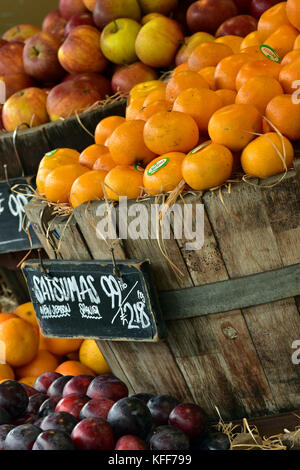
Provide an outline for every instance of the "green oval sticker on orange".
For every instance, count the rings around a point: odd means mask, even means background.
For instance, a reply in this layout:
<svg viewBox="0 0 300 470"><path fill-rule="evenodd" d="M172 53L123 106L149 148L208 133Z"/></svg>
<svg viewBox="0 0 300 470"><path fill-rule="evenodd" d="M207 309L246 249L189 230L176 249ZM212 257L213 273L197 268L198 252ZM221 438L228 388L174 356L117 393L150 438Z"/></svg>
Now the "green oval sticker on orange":
<svg viewBox="0 0 300 470"><path fill-rule="evenodd" d="M140 172L144 172L144 168L140 165L141 164L135 163L133 166L135 170Z"/></svg>
<svg viewBox="0 0 300 470"><path fill-rule="evenodd" d="M281 58L274 49L269 46L264 44L260 46L260 50L264 56L273 61L274 62L281 63Z"/></svg>
<svg viewBox="0 0 300 470"><path fill-rule="evenodd" d="M53 150L45 154L45 156L51 157L52 156L58 151L58 149L54 149L56 150Z"/></svg>
<svg viewBox="0 0 300 470"><path fill-rule="evenodd" d="M198 152L204 148L208 145L212 143L210 142L207 142L203 143L199 145L191 151L190 152L188 155L193 155Z"/></svg>
<svg viewBox="0 0 300 470"><path fill-rule="evenodd" d="M162 168L166 166L168 163L170 159L168 158L163 158L150 167L147 173L149 177L150 176L151 176Z"/></svg>

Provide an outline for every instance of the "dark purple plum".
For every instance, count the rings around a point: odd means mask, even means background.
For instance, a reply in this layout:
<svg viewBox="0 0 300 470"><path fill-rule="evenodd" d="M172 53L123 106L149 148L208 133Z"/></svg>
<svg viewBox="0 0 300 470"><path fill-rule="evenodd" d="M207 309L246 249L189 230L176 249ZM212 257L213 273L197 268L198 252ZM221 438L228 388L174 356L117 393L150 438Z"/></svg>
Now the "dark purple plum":
<svg viewBox="0 0 300 470"><path fill-rule="evenodd" d="M73 430L76 425L77 425L78 421L74 416L68 413L64 412L55 412L50 414L44 418L40 426L43 431L52 430L61 430L70 434Z"/></svg>
<svg viewBox="0 0 300 470"><path fill-rule="evenodd" d="M69 381L74 377L72 376L61 376L52 382L47 391L47 393L50 398L54 397L63 396L63 390L68 381Z"/></svg>
<svg viewBox="0 0 300 470"><path fill-rule="evenodd" d="M115 442L113 429L107 421L101 418L87 418L78 423L72 432L71 437L75 445L78 450L113 450Z"/></svg>
<svg viewBox="0 0 300 470"><path fill-rule="evenodd" d="M1 407L0 410L0 425L3 425L10 424L12 421L10 414L5 409Z"/></svg>
<svg viewBox="0 0 300 470"><path fill-rule="evenodd" d="M42 433L38 436L33 446L32 450L42 450L47 451L52 450L56 451L71 450L76 450L75 446L71 438L67 433L60 430L50 430Z"/></svg>
<svg viewBox="0 0 300 470"><path fill-rule="evenodd" d="M103 399L93 399L86 403L82 409L81 410L80 415L80 419L91 418L100 418L107 419L108 414L114 403L113 401L106 398L101 398Z"/></svg>
<svg viewBox="0 0 300 470"><path fill-rule="evenodd" d="M9 380L0 384L0 407L4 408L9 414L13 419L20 417L24 414L27 408L29 401L29 399L26 391L21 384L15 381Z"/></svg>
<svg viewBox="0 0 300 470"><path fill-rule="evenodd" d="M169 416L171 412L180 402L174 397L167 395L162 395L158 396L155 396L148 401L147 405L150 411L155 425L158 426L167 425L168 423Z"/></svg>
<svg viewBox="0 0 300 470"><path fill-rule="evenodd" d="M56 372L46 372L42 374L36 379L36 380L34 384L34 389L41 393L47 393L48 389L53 382L60 377L62 377L62 375Z"/></svg>
<svg viewBox="0 0 300 470"><path fill-rule="evenodd" d="M74 394L61 399L58 403L56 407L55 411L61 411L66 412L72 414L75 418L79 420L81 410L90 399L90 398L84 395L76 395Z"/></svg>
<svg viewBox="0 0 300 470"><path fill-rule="evenodd" d="M52 397L54 398L49 398L45 401L44 401L40 407L38 412L38 416L43 418L44 417L54 412L57 404L61 399L61 397Z"/></svg>
<svg viewBox="0 0 300 470"><path fill-rule="evenodd" d="M197 450L201 451L208 450L229 450L230 448L230 442L228 437L226 434L219 432L214 432L216 433L211 433L202 439L197 439L191 443L191 450L197 451Z"/></svg>
<svg viewBox="0 0 300 470"><path fill-rule="evenodd" d="M38 427L41 427L41 424L43 420L43 417L41 417L37 419L36 420L33 424Z"/></svg>
<svg viewBox="0 0 300 470"><path fill-rule="evenodd" d="M107 398L115 402L123 398L128 397L128 389L125 383L121 381L113 376L110 379L109 377L103 378L103 376L98 376L92 381L88 388L87 392L87 396L93 399Z"/></svg>
<svg viewBox="0 0 300 470"><path fill-rule="evenodd" d="M134 450L138 451L147 450L149 449L145 441L140 438L136 436L128 435L121 437L117 442L115 448L116 451L127 450Z"/></svg>
<svg viewBox="0 0 300 470"><path fill-rule="evenodd" d="M73 394L84 395L86 395L88 388L90 384L94 379L96 377L89 375L81 375L74 377L69 381L67 383L64 388L63 393L63 397L66 397Z"/></svg>
<svg viewBox="0 0 300 470"><path fill-rule="evenodd" d="M22 386L26 391L29 398L34 395L39 394L40 392L36 390L32 387L27 384L23 383L20 383Z"/></svg>
<svg viewBox="0 0 300 470"><path fill-rule="evenodd" d="M19 426L25 424L35 424L36 420L37 420L38 416L32 413L25 412L27 413L24 414L19 418L13 421L13 423L15 426Z"/></svg>
<svg viewBox="0 0 300 470"><path fill-rule="evenodd" d="M169 419L169 424L180 429L191 439L204 434L205 429L207 420L204 411L198 405L189 403L184 403L178 405L174 408L170 414Z"/></svg>
<svg viewBox="0 0 300 470"><path fill-rule="evenodd" d="M150 399L154 397L154 395L153 394L143 393L139 393L131 396L132 398L136 398L141 400L146 404L148 403Z"/></svg>
<svg viewBox="0 0 300 470"><path fill-rule="evenodd" d="M187 435L179 429L175 427L167 425L163 425L156 428L151 434L149 438L149 445L151 450L158 450L175 451L188 450L190 445L189 439Z"/></svg>
<svg viewBox="0 0 300 470"><path fill-rule="evenodd" d="M29 398L29 403L27 408L27 412L30 413L36 414L37 415L40 408L42 404L43 403L48 399L48 395L41 393L34 395Z"/></svg>
<svg viewBox="0 0 300 470"><path fill-rule="evenodd" d="M4 450L4 443L7 435L15 426L10 424L6 424L4 425L0 425L0 451L3 450Z"/></svg>
<svg viewBox="0 0 300 470"><path fill-rule="evenodd" d="M19 426L18 426L13 429L7 434L4 445L4 450L32 450L33 445L36 439L41 432L41 429L36 426L32 424L24 424Z"/></svg>
<svg viewBox="0 0 300 470"><path fill-rule="evenodd" d="M125 435L136 435L144 440L151 430L153 423L150 411L145 403L139 399L130 397L131 398L123 398L113 405L108 414L107 420L111 425L114 431L116 438L119 438Z"/></svg>

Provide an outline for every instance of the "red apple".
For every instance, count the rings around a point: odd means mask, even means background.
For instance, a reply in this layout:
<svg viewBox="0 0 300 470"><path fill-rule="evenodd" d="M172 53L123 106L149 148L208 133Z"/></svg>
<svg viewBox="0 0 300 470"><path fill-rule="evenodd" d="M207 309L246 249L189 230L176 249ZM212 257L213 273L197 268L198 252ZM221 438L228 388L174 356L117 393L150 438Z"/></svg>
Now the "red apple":
<svg viewBox="0 0 300 470"><path fill-rule="evenodd" d="M178 4L172 15L172 18L180 24L183 28L185 33L188 35L190 34L186 19L186 14L187 10L190 6L196 0L181 0Z"/></svg>
<svg viewBox="0 0 300 470"><path fill-rule="evenodd" d="M52 34L59 38L61 42L64 40L65 31L65 27L67 23L67 22L61 15L59 10L56 10L52 11L45 17L42 25L42 29L44 32Z"/></svg>
<svg viewBox="0 0 300 470"><path fill-rule="evenodd" d="M252 32L257 30L257 20L253 17L249 15L239 15L225 21L218 29L216 33L216 37L224 36L229 35L234 35L238 36L245 37Z"/></svg>
<svg viewBox="0 0 300 470"><path fill-rule="evenodd" d="M235 3L238 9L238 11L240 14L245 13L250 13L251 1L253 0L234 0Z"/></svg>
<svg viewBox="0 0 300 470"><path fill-rule="evenodd" d="M33 25L27 24L23 24L12 27L3 34L2 38L8 41L16 41L25 42L32 36L41 31L40 29Z"/></svg>
<svg viewBox="0 0 300 470"><path fill-rule="evenodd" d="M62 118L66 118L77 113L83 112L83 111L91 106L102 98L98 90L86 80L69 80L58 85L52 89L48 95L47 104L47 109L51 120L54 121Z"/></svg>
<svg viewBox="0 0 300 470"><path fill-rule="evenodd" d="M111 84L109 80L101 74L90 72L91 73L76 74L72 75L67 75L65 79L63 80L64 82L72 80L75 81L83 81L87 82L99 92L101 96L101 99L111 94L112 89L111 88Z"/></svg>
<svg viewBox="0 0 300 470"><path fill-rule="evenodd" d="M158 77L156 72L150 67L146 65L141 62L137 62L127 66L125 66L115 72L112 78L112 88L114 93L118 92L118 91L126 93L130 91L136 84L152 80L157 80Z"/></svg>
<svg viewBox="0 0 300 470"><path fill-rule="evenodd" d="M281 0L252 0L251 5L251 13L255 18L259 19L262 14L267 10L277 4L281 2Z"/></svg>
<svg viewBox="0 0 300 470"><path fill-rule="evenodd" d="M59 0L59 9L61 16L67 20L69 20L72 16L77 15L79 15L85 12L86 12L86 8L83 2L83 0Z"/></svg>
<svg viewBox="0 0 300 470"><path fill-rule="evenodd" d="M217 2L214 0L198 0L189 7L187 11L187 24L192 33L202 31L214 34L219 26L226 20L231 17L237 15L238 11L236 6L233 0L218 0Z"/></svg>
<svg viewBox="0 0 300 470"><path fill-rule="evenodd" d="M24 122L28 123L32 128L48 122L49 118L46 107L47 94L39 88L31 87L16 93L9 98L3 106L2 117L4 126L7 131L14 131L18 125Z"/></svg>
<svg viewBox="0 0 300 470"><path fill-rule="evenodd" d="M78 26L85 25L95 26L95 25L92 14L87 12L80 15L74 15L67 23L65 29L65 36L68 36L73 29Z"/></svg>
<svg viewBox="0 0 300 470"><path fill-rule="evenodd" d="M58 52L60 45L60 40L53 35L45 32L41 32L33 36L26 42L23 53L23 59L25 72L37 80L46 83L50 83L55 82L61 78L62 78L65 73L58 60Z"/></svg>
<svg viewBox="0 0 300 470"><path fill-rule="evenodd" d="M5 83L6 91L6 99L7 99L11 96L17 92L26 88L33 87L35 84L34 80L30 77L24 73L21 73L17 74L12 74L1 76L0 77L0 82L4 82Z"/></svg>
<svg viewBox="0 0 300 470"><path fill-rule="evenodd" d="M23 60L23 54L24 44L19 42L10 42L1 47L0 52L0 75L4 75L20 73L25 73L24 69Z"/></svg>
<svg viewBox="0 0 300 470"><path fill-rule="evenodd" d="M6 44L9 42L4 39L0 38L0 48Z"/></svg>
<svg viewBox="0 0 300 470"><path fill-rule="evenodd" d="M95 5L97 0L83 0L83 2L85 6L89 11L93 12Z"/></svg>
<svg viewBox="0 0 300 470"><path fill-rule="evenodd" d="M67 72L72 73L97 72L102 72L106 67L108 63L101 51L100 46L100 39L101 33L94 27L86 25L80 26L73 29L65 41L61 46L58 53L59 60L62 66Z"/></svg>
<svg viewBox="0 0 300 470"><path fill-rule="evenodd" d="M97 0L93 12L94 21L97 26L101 29L113 20L121 18L129 18L140 22L141 16L141 10L139 5L138 0Z"/></svg>

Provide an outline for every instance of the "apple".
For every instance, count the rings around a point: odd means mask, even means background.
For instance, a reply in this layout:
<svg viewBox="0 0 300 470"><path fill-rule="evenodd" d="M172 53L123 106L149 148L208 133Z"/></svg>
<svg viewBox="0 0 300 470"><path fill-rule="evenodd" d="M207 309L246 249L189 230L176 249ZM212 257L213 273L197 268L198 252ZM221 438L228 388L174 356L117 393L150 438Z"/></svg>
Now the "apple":
<svg viewBox="0 0 300 470"><path fill-rule="evenodd" d="M102 52L107 59L116 64L130 64L136 61L137 57L135 49L135 45L136 39L141 28L141 25L135 20L128 18L121 18L113 21L105 26L102 32L100 42Z"/></svg>
<svg viewBox="0 0 300 470"><path fill-rule="evenodd" d="M255 18L259 19L264 12L275 5L281 2L281 0L252 0L251 3L251 13Z"/></svg>
<svg viewBox="0 0 300 470"><path fill-rule="evenodd" d="M179 23L182 27L187 36L191 34L187 25L186 16L187 11L190 6L196 0L180 0L177 7L176 8L172 14L172 19L173 19Z"/></svg>
<svg viewBox="0 0 300 470"><path fill-rule="evenodd" d="M187 23L190 30L193 33L200 31L208 32L214 34L219 26L226 20L231 17L237 15L238 11L236 6L233 0L218 0L217 2L214 0L198 0L189 7L187 11Z"/></svg>
<svg viewBox="0 0 300 470"><path fill-rule="evenodd" d="M6 44L9 42L4 39L0 38L0 48Z"/></svg>
<svg viewBox="0 0 300 470"><path fill-rule="evenodd" d="M94 27L87 25L83 25L77 27L71 31L64 43L61 46L58 52L58 58L62 66L67 72L72 73L97 72L101 72L107 67L107 61L100 49L100 39L101 33Z"/></svg>
<svg viewBox="0 0 300 470"><path fill-rule="evenodd" d="M250 12L251 2L253 0L234 0L235 3L238 9L238 12L242 14L243 13L248 13Z"/></svg>
<svg viewBox="0 0 300 470"><path fill-rule="evenodd" d="M32 127L38 126L49 122L49 118L46 107L47 95L45 91L39 88L31 87L18 92L11 96L5 103L3 107L2 114L3 123L5 128L8 132L14 131L16 127L22 123L27 123Z"/></svg>
<svg viewBox="0 0 300 470"><path fill-rule="evenodd" d="M165 16L160 13L150 13L142 17L141 22L142 25L144 25L151 20L158 17Z"/></svg>
<svg viewBox="0 0 300 470"><path fill-rule="evenodd" d="M95 24L93 20L93 17L91 13L84 13L80 15L74 15L67 23L65 29L65 36L68 36L73 29L78 26L85 25L95 26Z"/></svg>
<svg viewBox="0 0 300 470"><path fill-rule="evenodd" d="M97 0L93 12L94 21L97 26L102 29L108 24L112 21L121 18L128 18L132 19L136 21L140 21L141 17L141 11L138 0Z"/></svg>
<svg viewBox="0 0 300 470"><path fill-rule="evenodd" d="M65 35L65 27L67 23L67 22L61 15L59 10L53 10L45 17L42 26L42 30L47 33L53 34L54 35L61 40L61 43L64 39Z"/></svg>
<svg viewBox="0 0 300 470"><path fill-rule="evenodd" d="M79 15L85 12L86 12L86 8L83 2L83 0L59 0L59 10L62 17L68 21L71 17L75 15Z"/></svg>
<svg viewBox="0 0 300 470"><path fill-rule="evenodd" d="M12 74L1 76L0 77L0 82L4 82L6 89L6 99L7 99L11 96L17 92L26 88L33 87L35 84L32 78L27 75L24 73L19 73L17 74Z"/></svg>
<svg viewBox="0 0 300 470"><path fill-rule="evenodd" d="M165 1L157 0L139 0L140 5L144 14L152 13L153 12L160 13L165 15L169 15L176 8L178 4L178 0L163 0Z"/></svg>
<svg viewBox="0 0 300 470"><path fill-rule="evenodd" d="M50 83L55 82L61 78L62 78L65 73L58 60L57 56L60 45L60 40L53 35L45 32L40 32L29 39L26 43L23 52L23 59L25 72L36 80L46 83Z"/></svg>
<svg viewBox="0 0 300 470"><path fill-rule="evenodd" d="M111 85L111 83L107 78L100 74L91 72L87 72L87 73L69 75L65 77L64 81L71 81L69 80L78 81L82 81L82 80L86 81L100 93L102 99L110 95L112 90Z"/></svg>
<svg viewBox="0 0 300 470"><path fill-rule="evenodd" d="M157 73L153 69L146 65L140 62L136 62L130 65L122 67L121 69L115 72L112 78L112 89L114 93L119 92L129 93L130 91L136 84L144 82L158 79Z"/></svg>
<svg viewBox="0 0 300 470"><path fill-rule="evenodd" d="M97 0L83 0L83 2L85 6L89 11L93 12L95 5Z"/></svg>
<svg viewBox="0 0 300 470"><path fill-rule="evenodd" d="M175 60L175 62L177 66L187 61L190 55L195 48L196 47L204 42L213 42L215 39L215 37L205 32L197 32L192 35L192 36L185 38L183 45L182 45L177 53Z"/></svg>
<svg viewBox="0 0 300 470"><path fill-rule="evenodd" d="M229 35L233 35L243 37L245 37L252 32L257 30L257 20L253 17L249 15L239 15L225 21L218 29L216 33L216 37L224 36Z"/></svg>
<svg viewBox="0 0 300 470"><path fill-rule="evenodd" d="M47 102L47 108L51 121L55 121L61 118L66 118L77 113L79 113L92 106L95 102L100 101L102 97L98 90L87 80L69 80L58 85L52 89L48 95Z"/></svg>
<svg viewBox="0 0 300 470"><path fill-rule="evenodd" d="M177 22L166 17L157 17L145 24L141 29L136 40L136 52L138 57L142 62L151 67L167 67L172 65L180 45L184 40L184 36L180 26Z"/></svg>
<svg viewBox="0 0 300 470"><path fill-rule="evenodd" d="M1 47L0 52L0 75L4 75L20 73L25 73L24 69L23 58L23 54L24 44L20 42L10 42Z"/></svg>
<svg viewBox="0 0 300 470"><path fill-rule="evenodd" d="M25 42L32 36L41 31L40 29L35 26L28 24L22 24L13 27L6 31L2 36L2 38L8 41L16 41Z"/></svg>

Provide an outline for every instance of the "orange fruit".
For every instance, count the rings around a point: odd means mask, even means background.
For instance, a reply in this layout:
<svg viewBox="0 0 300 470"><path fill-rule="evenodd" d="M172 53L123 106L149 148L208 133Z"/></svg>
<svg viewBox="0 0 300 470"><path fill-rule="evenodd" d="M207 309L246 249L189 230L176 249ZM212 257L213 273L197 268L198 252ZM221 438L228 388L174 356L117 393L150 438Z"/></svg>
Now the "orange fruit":
<svg viewBox="0 0 300 470"><path fill-rule="evenodd" d="M242 153L241 160L242 167L245 173L260 178L269 177L283 172L285 169L283 161L284 159L287 168L291 168L293 163L294 154L294 150L292 145L288 139L284 137L283 138L275 132L269 132L255 139L246 146Z"/></svg>
<svg viewBox="0 0 300 470"><path fill-rule="evenodd" d="M87 339L83 341L83 342L80 348L79 354L80 362L87 367L91 369L98 375L111 373L109 366L106 362L104 357L97 345L96 341Z"/></svg>
<svg viewBox="0 0 300 470"><path fill-rule="evenodd" d="M61 148L48 152L42 159L40 163L36 179L37 188L40 194L45 194L45 181L49 173L54 169L62 165L75 164L79 162L80 153L75 150L66 148Z"/></svg>
<svg viewBox="0 0 300 470"><path fill-rule="evenodd" d="M143 177L144 169L137 164L132 165L134 166L117 166L110 171L107 175L105 179L105 190L106 194L109 199L118 201L120 196L126 197L130 199L135 199L139 197L142 191L143 183Z"/></svg>
<svg viewBox="0 0 300 470"><path fill-rule="evenodd" d="M280 71L281 69L281 65L270 60L262 60L260 61L251 61L243 65L240 69L237 75L236 80L236 89L238 90L251 78L257 76L267 76L272 77L278 80Z"/></svg>
<svg viewBox="0 0 300 470"><path fill-rule="evenodd" d="M300 49L300 34L299 34L296 39L293 47L294 50Z"/></svg>
<svg viewBox="0 0 300 470"><path fill-rule="evenodd" d="M266 116L278 130L290 140L300 140L300 104L294 103L292 95L287 94L285 95L280 95L273 98L269 103L266 109ZM270 130L274 130L269 126L264 124L264 129L269 131Z"/></svg>
<svg viewBox="0 0 300 470"><path fill-rule="evenodd" d="M183 71L187 71L189 70L188 65L188 63L186 62L184 62L182 63L176 67L175 68L173 71L173 76L178 73Z"/></svg>
<svg viewBox="0 0 300 470"><path fill-rule="evenodd" d="M93 144L85 149L80 155L79 160L79 164L85 166L91 170L92 170L95 163L102 155L109 153L109 149L105 145L99 144Z"/></svg>
<svg viewBox="0 0 300 470"><path fill-rule="evenodd" d="M42 333L40 329L39 331L39 350L40 350L46 349L47 351L47 339Z"/></svg>
<svg viewBox="0 0 300 470"><path fill-rule="evenodd" d="M283 93L282 88L280 84L275 78L266 76L257 76L249 79L239 90L237 94L236 101L237 104L250 104L255 106L259 110L261 114L264 114L267 106L269 102L273 98Z"/></svg>
<svg viewBox="0 0 300 470"><path fill-rule="evenodd" d="M158 80L153 80L151 81L143 82L136 85L131 89L129 97L130 101L134 100L138 98L143 98L145 99L150 93L158 88L166 88L166 84L162 81Z"/></svg>
<svg viewBox="0 0 300 470"><path fill-rule="evenodd" d="M159 88L149 93L149 95L144 99L143 106L147 106L152 103L157 101L166 100L166 89L164 88Z"/></svg>
<svg viewBox="0 0 300 470"><path fill-rule="evenodd" d="M266 59L264 55L262 53L259 46L253 46L242 49L241 49L240 53L245 53L249 55L255 59L256 60L264 60Z"/></svg>
<svg viewBox="0 0 300 470"><path fill-rule="evenodd" d="M59 363L58 359L52 354L46 350L39 350L36 357L29 363L23 366L16 369L16 374L19 378L26 377L35 376L39 376L45 372L53 371L58 367Z"/></svg>
<svg viewBox="0 0 300 470"><path fill-rule="evenodd" d="M213 143L203 144L197 147L188 154L183 161L182 166L182 175L187 184L194 190L205 190L219 186L228 180L232 172L233 164L233 157L231 151L224 146Z"/></svg>
<svg viewBox="0 0 300 470"><path fill-rule="evenodd" d="M175 99L178 97L181 92L189 88L209 88L208 84L201 75L195 72L187 71L183 71L171 77L171 78L167 85L166 92L166 100L174 104Z"/></svg>
<svg viewBox="0 0 300 470"><path fill-rule="evenodd" d="M63 165L53 170L49 174L46 179L45 184L45 195L47 199L53 202L58 203L67 203L69 200L69 195L73 184L76 179L83 174L89 171L89 169L79 164L73 164L71 165Z"/></svg>
<svg viewBox="0 0 300 470"><path fill-rule="evenodd" d="M187 152L197 145L199 137L199 132L197 124L194 119L190 116L180 112L173 111L171 112L161 112L154 115L146 122L144 130L144 141L148 148L153 152L159 155L171 152Z"/></svg>
<svg viewBox="0 0 300 470"><path fill-rule="evenodd" d="M81 362L77 361L65 361L57 367L55 371L65 376L66 375L71 375L75 376L82 375L91 375L95 376L96 374L88 367L82 364Z"/></svg>
<svg viewBox="0 0 300 470"><path fill-rule="evenodd" d="M300 50L295 49L295 50L288 52L284 57L281 62L282 67L283 67L290 64L299 59L300 59Z"/></svg>
<svg viewBox="0 0 300 470"><path fill-rule="evenodd" d="M296 0L287 0L286 9L287 18L293 26L299 30L300 30L300 21L299 6L299 2Z"/></svg>
<svg viewBox="0 0 300 470"><path fill-rule="evenodd" d="M17 315L8 313L1 313L0 316L0 324L8 320L13 318L17 318Z"/></svg>
<svg viewBox="0 0 300 470"><path fill-rule="evenodd" d="M4 344L5 350L5 361L13 367L17 367L22 366L32 361L36 355L38 350L39 338L38 330L28 322L18 318L12 318L0 324L0 343Z"/></svg>
<svg viewBox="0 0 300 470"><path fill-rule="evenodd" d="M13 370L11 366L8 364L4 364L0 363L0 381L7 380L13 380L15 379L15 375Z"/></svg>
<svg viewBox="0 0 300 470"><path fill-rule="evenodd" d="M262 15L259 20L257 29L261 36L261 40L262 42L281 26L285 24L290 25L287 15L286 10L286 2L282 2L277 4L265 11Z"/></svg>
<svg viewBox="0 0 300 470"><path fill-rule="evenodd" d="M209 135L213 142L222 145L224 145L233 151L238 151L243 149L254 137L254 133L257 133L261 131L262 124L261 115L255 106L246 104L234 104L222 108L215 112L209 122L208 131Z"/></svg>
<svg viewBox="0 0 300 470"><path fill-rule="evenodd" d="M215 71L215 81L216 89L222 89L222 88L234 90L236 89L236 78L238 73L242 66L248 62L253 61L253 57L245 53L241 53L229 56L221 60L218 64Z"/></svg>
<svg viewBox="0 0 300 470"><path fill-rule="evenodd" d="M84 174L80 176L75 181L72 186L70 194L70 202L73 208L77 207L85 202L98 200L103 199L104 192L103 191L103 186L104 180L108 172L99 170L94 170Z"/></svg>
<svg viewBox="0 0 300 470"><path fill-rule="evenodd" d="M203 43L196 47L191 54L188 60L188 65L190 70L197 72L205 67L211 66L215 66L224 58L233 54L233 52L231 48L225 44L214 42L209 42L207 43Z"/></svg>
<svg viewBox="0 0 300 470"><path fill-rule="evenodd" d="M154 159L146 168L144 174L143 183L146 190L150 195L155 195L164 192L172 191L180 182L182 179L182 175L181 168L182 162L185 157L185 153L175 152L171 152Z"/></svg>
<svg viewBox="0 0 300 470"><path fill-rule="evenodd" d="M93 170L99 170L108 172L113 168L117 165L116 164L113 160L109 152L105 154L98 158L93 167Z"/></svg>
<svg viewBox="0 0 300 470"><path fill-rule="evenodd" d="M273 48L279 55L282 58L289 52L292 50L296 39L299 33L293 26L285 24L281 26L272 33L264 42L267 45Z"/></svg>
<svg viewBox="0 0 300 470"><path fill-rule="evenodd" d="M150 117L158 112L165 111L171 111L172 109L172 104L168 102L165 100L158 100L154 102L153 102L146 106L144 103L144 105L140 112L138 113L137 118L138 119L145 121L147 121Z"/></svg>
<svg viewBox="0 0 300 470"><path fill-rule="evenodd" d="M236 103L235 102L236 96L237 95L236 91L232 90L224 89L220 89L215 91L216 95L220 97L223 103L223 106L225 106Z"/></svg>
<svg viewBox="0 0 300 470"><path fill-rule="evenodd" d="M207 89L199 89L191 88L182 92L176 99L172 110L184 113L190 116L194 119L198 126L200 134L207 133L208 123L215 111L223 107L223 101L214 91Z"/></svg>
<svg viewBox="0 0 300 470"><path fill-rule="evenodd" d="M299 88L300 74L300 59L296 60L289 64L284 66L281 70L279 76L279 81L283 88L285 93L292 94L293 94L296 89Z"/></svg>
<svg viewBox="0 0 300 470"><path fill-rule="evenodd" d="M45 342L47 346L47 350L53 354L60 356L66 355L79 349L81 345L83 340L81 339L59 338L45 338Z"/></svg>
<svg viewBox="0 0 300 470"><path fill-rule="evenodd" d="M254 31L250 33L245 37L243 39L240 46L240 51L246 48L254 46L260 46L262 43L261 39L261 35L259 31Z"/></svg>
<svg viewBox="0 0 300 470"><path fill-rule="evenodd" d="M155 154L145 145L143 135L145 121L141 120L133 120L125 122L114 131L109 140L109 149L112 159L119 165L131 165L137 162L155 158Z"/></svg>
<svg viewBox="0 0 300 470"><path fill-rule="evenodd" d="M208 84L210 89L213 90L217 89L216 88L215 83L215 73L216 67L212 66L210 66L202 69L198 72L199 76L200 74Z"/></svg>
<svg viewBox="0 0 300 470"><path fill-rule="evenodd" d="M32 324L33 326L38 327L38 323L35 312L32 302L28 302L17 307L14 312L15 315Z"/></svg>
<svg viewBox="0 0 300 470"><path fill-rule="evenodd" d="M32 376L34 377L27 377L21 378L18 382L22 384L25 384L33 388L33 387L35 383L37 378L39 377L36 376Z"/></svg>
<svg viewBox="0 0 300 470"><path fill-rule="evenodd" d="M144 105L145 97L140 97L133 100L129 99L128 102L125 115L126 115L126 120L133 120L138 119L138 116ZM106 145L109 145L109 137L106 142Z"/></svg>
<svg viewBox="0 0 300 470"><path fill-rule="evenodd" d="M98 124L95 130L95 143L99 145L105 145L105 143L107 139L118 126L125 122L125 118L121 116L109 116L109 117L102 119Z"/></svg>
<svg viewBox="0 0 300 470"><path fill-rule="evenodd" d="M225 44L231 48L234 54L236 54L240 52L242 41L243 43L244 38L239 36L233 35L225 35L227 36L222 36L217 38L215 41L217 43Z"/></svg>

